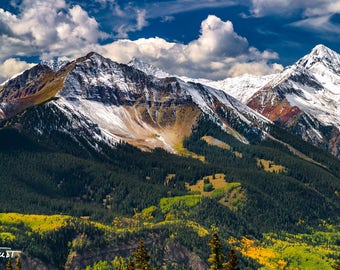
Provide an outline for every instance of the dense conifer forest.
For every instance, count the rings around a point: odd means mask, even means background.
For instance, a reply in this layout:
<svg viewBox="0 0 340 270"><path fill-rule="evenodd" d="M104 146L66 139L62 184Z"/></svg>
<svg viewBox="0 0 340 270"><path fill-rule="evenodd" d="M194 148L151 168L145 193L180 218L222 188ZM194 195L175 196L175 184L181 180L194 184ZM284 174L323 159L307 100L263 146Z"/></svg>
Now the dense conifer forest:
<svg viewBox="0 0 340 270"><path fill-rule="evenodd" d="M164 250L177 245L186 254L196 254L207 268L210 254L209 242L215 229L218 229L221 242L226 249L223 256L227 256L227 250L235 249L241 269L259 269L266 265L246 248L248 243L256 243L263 248L271 248L275 254L272 264L282 262L287 266L295 264L287 259L290 254L281 251L283 258L279 256L281 244L289 239L298 243L303 242L313 247L324 244L324 238L332 251L322 251L320 260L330 267L336 261L340 240L339 230L340 194L340 165L338 160L278 128L273 131L281 142L268 139L247 144L241 143L207 119L201 119L183 145L188 151L204 157L204 161L188 156L173 155L161 149L145 152L125 143L120 143L113 149L103 147L102 154L98 154L89 149L80 148L71 139L54 133L54 144L48 143L48 138L37 138L22 130L4 127L0 131L0 213L0 240L0 246L11 246L60 269L72 269L72 258L83 257L90 253L99 261L126 260L126 268L139 240L143 238L150 255L150 265L159 269L162 265L168 269L189 269L189 258L175 263L164 259ZM210 136L230 146L223 148L205 142L202 136ZM311 162L294 154L283 142L291 145L297 151L315 161ZM201 178L207 188L201 192L193 188ZM214 186L218 175L222 175L223 187ZM87 264L80 267L95 267L96 261L83 261ZM278 171L268 171L263 164L273 167L283 168ZM45 215L34 218L32 214ZM15 214L11 215L5 213L19 213L28 215ZM108 268L87 268L92 269L112 269ZM53 221L47 222L51 216Z"/></svg>

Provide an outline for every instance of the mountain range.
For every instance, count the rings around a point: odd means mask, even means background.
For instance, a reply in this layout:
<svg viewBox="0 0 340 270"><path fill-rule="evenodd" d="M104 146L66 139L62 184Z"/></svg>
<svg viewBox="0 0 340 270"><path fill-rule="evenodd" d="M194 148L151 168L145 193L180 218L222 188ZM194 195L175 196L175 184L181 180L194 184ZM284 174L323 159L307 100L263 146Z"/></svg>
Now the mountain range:
<svg viewBox="0 0 340 270"><path fill-rule="evenodd" d="M181 144L184 138L189 135L199 116L205 115L246 144L253 135L258 137L265 136L262 130L270 121L244 104L224 92L198 83L186 82L175 77L159 78L148 75L139 70L129 66L116 63L95 53L91 53L86 56L65 65L60 69L56 71L45 65L38 65L6 83L1 88L1 114L3 119L9 118L29 107L49 101L43 106L53 112L54 121L61 123L51 126L42 119L46 115L36 115L39 120L29 126L38 135L48 133L53 129L67 133L73 136L82 130L83 138L91 145L95 147L97 141L112 145L122 140L145 150L161 147L171 152L176 152L176 148L181 148ZM60 118L67 118L62 124Z"/></svg>
<svg viewBox="0 0 340 270"><path fill-rule="evenodd" d="M218 228L223 244L236 251L243 269L330 269L339 251L340 168L339 157L339 113L340 55L320 44L293 65L286 68L280 73L263 76L245 75L220 81L179 77L136 59L127 64L117 63L94 52L69 62L45 61L25 71L0 85L0 201L0 246L23 251L23 269L85 269L100 260L126 260L142 237L151 252L152 263L160 269L208 269L209 237Z"/></svg>
<svg viewBox="0 0 340 270"><path fill-rule="evenodd" d="M242 76L234 78L229 78L219 81L211 81L203 79L194 79L182 77L184 81L192 81L221 90L239 100L272 121L307 141L331 153L335 156L339 158L340 137L339 136L340 125L339 121L340 117L340 112L339 108L340 100L340 77L339 73L340 67L340 55L323 45L317 45L310 53L299 60L294 64L284 69L281 73L263 76L258 76L246 74ZM157 76L170 76L160 70L135 59L129 63L149 74Z"/></svg>
<svg viewBox="0 0 340 270"><path fill-rule="evenodd" d="M85 140L95 149L97 142L104 142L110 146L122 140L145 150L160 147L175 153L180 149L183 139L189 135L193 126L202 115L206 115L223 129L245 143L263 138L270 134L270 126L278 125L307 141L331 153L340 158L340 134L339 85L340 55L322 45L318 45L310 53L280 73L261 77L248 75L216 82L206 80L183 78L172 76L154 67L135 59L127 65L116 63L95 53L90 53L86 56L68 63L43 62L0 86L0 117L5 120L35 105L47 102L45 106L54 112L54 116L61 115L67 119L65 123L53 125L44 125L44 120L36 121L31 127L38 135L55 129L69 134L75 138L81 129Z"/></svg>

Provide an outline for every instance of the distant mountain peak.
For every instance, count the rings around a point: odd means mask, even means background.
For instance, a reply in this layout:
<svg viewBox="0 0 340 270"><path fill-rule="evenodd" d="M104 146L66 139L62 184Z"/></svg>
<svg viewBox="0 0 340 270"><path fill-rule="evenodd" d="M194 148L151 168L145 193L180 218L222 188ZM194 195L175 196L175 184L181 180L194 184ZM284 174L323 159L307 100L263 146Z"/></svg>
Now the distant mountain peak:
<svg viewBox="0 0 340 270"><path fill-rule="evenodd" d="M263 87L251 97L247 104L254 109L270 119L288 128L297 135L319 147L326 149L334 155L340 158L340 113L339 109L340 103L340 55L334 51L323 45L317 45L311 52L286 69Z"/></svg>
<svg viewBox="0 0 340 270"><path fill-rule="evenodd" d="M147 74L150 75L160 78L164 78L174 76L170 74L155 66L143 61L143 60L139 58L133 57L131 61L127 64L130 66L142 71Z"/></svg>
<svg viewBox="0 0 340 270"><path fill-rule="evenodd" d="M299 60L297 63L298 66L308 69L315 69L317 66L320 70L321 65L328 69L331 70L336 73L340 72L340 55L334 51L327 47L321 44L319 44L312 49L311 52Z"/></svg>
<svg viewBox="0 0 340 270"><path fill-rule="evenodd" d="M322 44L319 44L317 45L312 49L310 54L313 55L320 55L322 56L326 54L330 54L337 53L335 52L326 46Z"/></svg>
<svg viewBox="0 0 340 270"><path fill-rule="evenodd" d="M49 59L51 60L44 60L39 63L42 65L47 66L54 71L57 71L68 64L70 62L66 60L53 59Z"/></svg>
<svg viewBox="0 0 340 270"><path fill-rule="evenodd" d="M93 52L89 52L85 57L86 59L93 58L105 58L103 56L96 52L92 51Z"/></svg>

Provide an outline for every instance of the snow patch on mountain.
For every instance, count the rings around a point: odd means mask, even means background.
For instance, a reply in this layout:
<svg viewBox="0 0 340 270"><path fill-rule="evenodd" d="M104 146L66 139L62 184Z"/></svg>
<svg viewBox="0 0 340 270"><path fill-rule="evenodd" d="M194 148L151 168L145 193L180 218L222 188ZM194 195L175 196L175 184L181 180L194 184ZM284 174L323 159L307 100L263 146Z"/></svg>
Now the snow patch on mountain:
<svg viewBox="0 0 340 270"><path fill-rule="evenodd" d="M105 142L108 142L112 145L121 141L134 142L132 141L144 140L152 148L161 147L170 152L175 152L172 146L168 143L162 135L162 131L148 124L142 120L137 110L132 108L131 110L124 106L106 105L100 102L85 99L81 98L77 100L69 100L61 97L57 102L62 107L66 107L75 114L82 117L85 116L89 119L89 121L96 124L100 130L102 135L99 139Z"/></svg>

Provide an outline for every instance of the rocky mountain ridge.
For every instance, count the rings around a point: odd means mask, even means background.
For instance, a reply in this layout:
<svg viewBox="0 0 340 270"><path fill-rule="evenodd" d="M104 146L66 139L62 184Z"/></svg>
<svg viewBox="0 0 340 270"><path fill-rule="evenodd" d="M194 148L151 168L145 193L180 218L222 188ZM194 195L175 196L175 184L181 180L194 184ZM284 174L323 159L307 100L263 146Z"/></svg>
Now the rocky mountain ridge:
<svg viewBox="0 0 340 270"><path fill-rule="evenodd" d="M310 53L303 57L294 64L284 69L281 73L263 76L257 76L246 74L239 77L226 79L219 81L212 81L203 79L181 78L187 81L193 81L219 89L225 92L246 104L251 108L295 134L307 141L331 153L339 158L340 102L340 55L323 45L317 45ZM162 74L158 69L134 60L132 65L150 74Z"/></svg>
<svg viewBox="0 0 340 270"><path fill-rule="evenodd" d="M184 137L188 136L199 117L207 116L223 129L245 143L255 138L260 139L265 136L263 129L270 121L226 93L198 83L189 83L175 77L159 78L148 75L132 67L114 62L96 53L90 53L85 56L62 66L59 70L55 71L45 65L38 65L32 69L25 72L1 87L0 94L2 116L4 120L30 107L44 103L44 108L54 113L40 111L35 117L35 121L31 121L31 128L39 135L47 134L54 130L58 130L74 137L83 134L84 138L92 147L96 148L96 141L112 145L122 140L145 150L161 147L171 152L178 152ZM49 119L49 125L45 119L47 115L56 119Z"/></svg>
<svg viewBox="0 0 340 270"><path fill-rule="evenodd" d="M247 105L271 120L277 123L307 141L330 152L339 158L340 154L340 77L339 73L340 67L340 55L322 45L318 45L313 49L311 53L302 58L293 65L287 68L279 75L264 86L247 101Z"/></svg>
<svg viewBox="0 0 340 270"><path fill-rule="evenodd" d="M96 141L112 145L121 140L125 141L145 150L161 147L171 152L178 152L185 137L189 135L198 118L206 115L223 129L245 143L255 138L260 139L265 137L270 125L274 122L307 141L339 157L340 153L339 146L340 113L339 109L340 55L322 45L318 45L307 55L281 73L262 77L247 75L216 82L206 80L175 77L139 60L135 59L127 65L116 63L94 52L70 62L44 62L26 71L0 86L0 115L2 119L7 119L28 108L49 101L46 106L58 111L55 115L65 114L68 124L64 126L56 120L53 128L72 135L80 130L87 134L85 139L95 148ZM32 128L42 135L48 128L42 124L45 120L41 119Z"/></svg>

